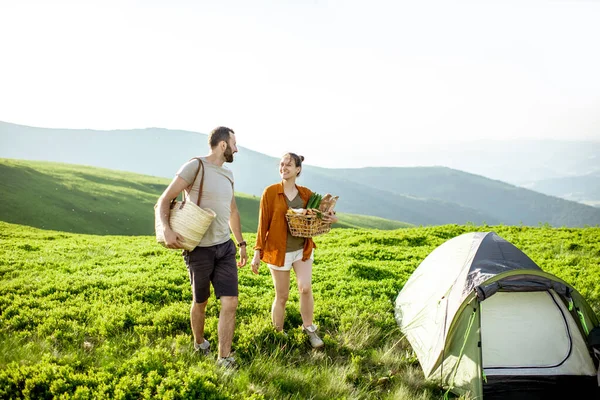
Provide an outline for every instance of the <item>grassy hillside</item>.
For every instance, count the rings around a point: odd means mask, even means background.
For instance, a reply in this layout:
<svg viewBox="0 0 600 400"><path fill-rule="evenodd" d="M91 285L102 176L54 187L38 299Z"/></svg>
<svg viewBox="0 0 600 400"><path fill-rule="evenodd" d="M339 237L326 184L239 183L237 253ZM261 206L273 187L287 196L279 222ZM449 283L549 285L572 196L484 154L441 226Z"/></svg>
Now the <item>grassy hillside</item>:
<svg viewBox="0 0 600 400"><path fill-rule="evenodd" d="M443 390L425 382L416 357L398 329L393 314L393 301L412 272L432 250L450 238L469 231L494 231L522 249L544 270L554 274L576 287L596 312L600 312L600 228L563 229L498 226L443 226L389 231L338 229L316 239L318 246L314 268L315 319L327 344L323 351L312 351L299 329L301 323L297 292L291 289L284 329L288 336L272 331L269 315L273 296L271 277L263 263L258 276L251 274L248 267L240 270L240 298L233 346L241 369L230 374L216 368L213 357L202 358L192 353L189 311L191 297L187 275L179 252L160 248L151 236L98 236L42 230L0 222L0 398L161 399L203 398L220 399L372 399L434 400L443 398ZM216 345L218 305L212 296L207 310L206 337ZM252 244L255 237L249 233L247 240Z"/></svg>
<svg viewBox="0 0 600 400"><path fill-rule="evenodd" d="M42 228L81 233L136 235L147 235L154 233L154 203L171 180L125 172L67 164L0 159L0 220ZM345 214L340 214L340 223L334 227L393 229L410 226L404 223L373 217ZM257 227L259 202L259 197L237 193L236 198L242 219L242 229L246 232L255 232Z"/></svg>
<svg viewBox="0 0 600 400"><path fill-rule="evenodd" d="M600 224L600 209L549 196L454 169L442 168L388 168L326 169L306 165L299 183L319 192L330 192L344 199L339 205L338 211L364 215L371 215L418 225L434 225L452 223L522 224L535 226L546 223L556 226L580 226ZM201 133L157 128L107 131L36 128L0 122L0 157L66 162L134 172L171 179L176 170L191 157L208 153L207 136ZM439 158L432 158L431 166L458 159L470 152L474 168L492 172L503 170L520 171L522 176L532 172L533 166L525 171L523 165L530 165L527 160L536 159L552 166L562 165L564 171L597 170L597 159L591 156L585 159L569 159L551 154L543 154L543 149L569 148L569 154L591 154L600 144L575 142L575 148L565 143L551 143L550 147L534 143L507 150L507 144L494 143L483 145L484 153L476 143L473 148L438 149ZM236 177L236 190L258 196L266 186L278 180L277 159L242 147L247 139L241 131L237 137L240 151L230 166ZM409 154L412 159L432 157L427 149L423 149L420 155ZM398 163L406 161L399 150ZM584 153L574 153L575 149L584 149Z"/></svg>

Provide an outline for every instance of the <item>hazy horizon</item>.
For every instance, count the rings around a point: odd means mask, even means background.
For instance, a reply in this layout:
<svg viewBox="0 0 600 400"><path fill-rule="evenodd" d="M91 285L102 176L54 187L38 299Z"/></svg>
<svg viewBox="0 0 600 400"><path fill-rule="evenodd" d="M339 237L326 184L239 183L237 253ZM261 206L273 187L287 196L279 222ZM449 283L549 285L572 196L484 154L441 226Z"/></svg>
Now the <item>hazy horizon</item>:
<svg viewBox="0 0 600 400"><path fill-rule="evenodd" d="M450 171L435 170L423 171L420 167L444 167L504 182L590 205L600 205L598 186L600 175L600 143L596 142L539 140L535 141L510 140L504 141L478 141L432 146L419 150L396 152L394 159L389 160L392 168L375 173L379 178L392 177L399 173L415 177L423 173L445 174ZM28 160L41 160L103 167L170 178L183 162L192 157L209 153L206 133L153 128L109 131L85 129L58 129L22 126L0 121L0 157ZM256 179L278 180L277 165L279 156L249 149L238 140L239 151L230 167L234 173L252 186L248 193L259 195L264 188L253 186ZM312 168L306 169L328 176L338 173L337 178L346 181L354 174L373 173L360 168L379 168L366 164L365 160L351 160L351 165L322 166L309 159L305 159L304 165ZM154 161L144 169L139 163L147 158ZM409 168L414 170L402 172L397 168ZM189 143L178 148L177 143ZM350 172L345 168L357 168Z"/></svg>
<svg viewBox="0 0 600 400"><path fill-rule="evenodd" d="M415 157L422 157L423 153L429 151L457 150L461 151L480 150L479 144L484 143L494 143L512 147L516 143L532 143L539 142L569 144L583 144L587 143L600 144L600 140L552 139L501 138L497 139L476 139L448 140L433 144L412 144L410 149L397 150L398 154L405 155L413 152ZM440 166L445 167L456 168L443 163L425 162L425 163L415 160L408 164L404 163L400 160L391 161L389 165L382 164L378 165L369 165L353 160L351 165L341 165L337 166L321 165L311 161L305 160L304 164L324 168L340 169L357 168L414 167ZM146 127L123 129L100 129L73 127L74 128L48 127L36 126L0 120L0 122L13 125L39 129L46 129L76 131L112 132L123 131L139 131L157 129L169 131L180 131L208 135L209 132L203 132L180 129L174 129L166 127ZM239 147L260 153L271 157L278 158L284 154L269 154L259 149L255 149L250 145L243 143L243 136L237 135L238 143ZM491 147L490 151L505 151L505 149L499 148L495 149ZM10 145L10 143L4 143L0 142L3 145ZM452 157L452 153L449 152L447 156Z"/></svg>

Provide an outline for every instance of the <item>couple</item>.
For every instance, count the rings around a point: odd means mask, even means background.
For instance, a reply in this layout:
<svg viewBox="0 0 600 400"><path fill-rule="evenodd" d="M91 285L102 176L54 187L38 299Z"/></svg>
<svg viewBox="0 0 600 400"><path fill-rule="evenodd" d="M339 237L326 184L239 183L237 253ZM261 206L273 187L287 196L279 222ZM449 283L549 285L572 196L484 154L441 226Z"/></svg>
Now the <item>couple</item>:
<svg viewBox="0 0 600 400"><path fill-rule="evenodd" d="M219 343L217 365L225 367L235 367L235 360L231 353L236 311L238 303L238 275L236 266L242 268L247 262L246 243L243 239L240 218L234 195L233 173L222 165L226 162L231 163L237 150L234 131L226 127L217 127L208 136L210 151L207 156L201 158L205 174L199 206L212 209L217 215L197 247L191 251L183 251L183 257L187 266L193 295L190 318L195 350L204 354L210 354L210 344L204 337L205 312L212 282L216 298L222 302L218 326ZM279 170L282 181L266 188L261 198L256 246L251 270L257 275L261 260L269 265L276 293L272 308L272 321L276 330L282 331L286 303L288 298L291 268L296 273L300 298L300 308L304 330L314 348L323 346L323 341L318 337L313 320L313 298L311 288L312 266L314 243L310 238L299 238L291 236L285 217L287 207L300 208L305 206L312 193L309 189L295 184L296 178L301 174L303 157L288 152L281 160ZM186 191L191 201L195 203L198 197L202 174L196 174L200 163L194 158L182 166L158 200L158 210L164 231L164 236L167 247L174 249L182 248L180 235L171 229L169 223L170 204L182 191ZM324 221L332 223L337 222L337 217L332 213L324 215ZM230 236L230 229L238 244L240 260L236 261L236 246Z"/></svg>

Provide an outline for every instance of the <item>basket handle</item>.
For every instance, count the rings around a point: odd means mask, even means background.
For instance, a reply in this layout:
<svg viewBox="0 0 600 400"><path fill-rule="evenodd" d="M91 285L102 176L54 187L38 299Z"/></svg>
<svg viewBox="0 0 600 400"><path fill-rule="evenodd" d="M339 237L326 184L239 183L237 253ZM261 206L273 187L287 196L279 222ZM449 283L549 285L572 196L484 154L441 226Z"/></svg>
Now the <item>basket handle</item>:
<svg viewBox="0 0 600 400"><path fill-rule="evenodd" d="M204 174L204 166L202 161L200 157L195 157L189 160L190 161L195 159L199 162L197 170L193 181L194 183L199 173L201 166L202 168L202 176L200 182L198 198L196 203L199 207L201 195L202 195L203 188ZM185 190L181 192L182 196L182 202L179 208L183 208L187 200L185 193ZM175 205L176 201L175 197L171 202L170 208L172 209Z"/></svg>
<svg viewBox="0 0 600 400"><path fill-rule="evenodd" d="M204 172L205 168L204 167L203 162L200 157L195 157L191 159L197 159L199 163L197 172L195 177L194 180L196 179L201 168L202 168L202 175L199 186L199 192L196 204L200 207L200 201L203 189L204 176Z"/></svg>

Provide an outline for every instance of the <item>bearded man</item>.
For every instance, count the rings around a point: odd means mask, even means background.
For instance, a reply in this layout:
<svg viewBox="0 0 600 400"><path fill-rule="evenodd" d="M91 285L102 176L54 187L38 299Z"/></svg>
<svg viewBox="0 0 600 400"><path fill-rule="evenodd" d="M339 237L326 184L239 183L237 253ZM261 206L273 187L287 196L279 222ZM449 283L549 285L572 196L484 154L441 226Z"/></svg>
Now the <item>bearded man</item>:
<svg viewBox="0 0 600 400"><path fill-rule="evenodd" d="M236 311L238 302L238 276L237 267L242 267L247 263L246 243L243 239L240 216L234 196L234 181L232 171L222 165L233 162L237 149L234 131L226 127L217 127L210 134L208 140L210 151L207 156L194 158L183 165L158 200L158 205L166 246L173 249L181 249L183 238L169 226L170 202L185 190L189 201L196 203L200 194L200 207L212 209L217 215L198 245L191 251L183 250L183 257L188 270L193 296L190 314L191 326L194 338L194 347L197 352L207 355L210 353L210 343L204 338L205 313L212 283L216 298L220 300L221 304L218 327L218 354L217 365L225 367L235 367L235 360L231 353ZM239 248L240 261L236 261L236 246L230 236L230 229L233 234ZM203 173L198 173L203 168Z"/></svg>

